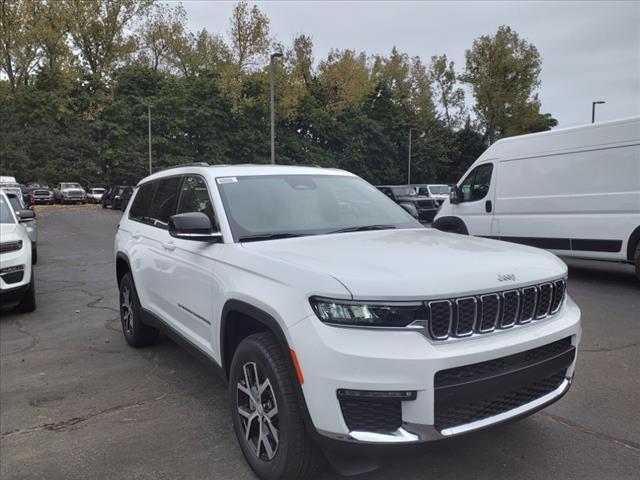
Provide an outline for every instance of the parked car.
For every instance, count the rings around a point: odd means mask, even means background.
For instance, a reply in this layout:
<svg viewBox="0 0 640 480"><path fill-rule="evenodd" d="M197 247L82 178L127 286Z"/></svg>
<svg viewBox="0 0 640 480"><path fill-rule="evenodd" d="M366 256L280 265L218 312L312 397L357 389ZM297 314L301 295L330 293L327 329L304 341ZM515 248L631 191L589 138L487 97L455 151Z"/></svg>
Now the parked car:
<svg viewBox="0 0 640 480"><path fill-rule="evenodd" d="M332 452L331 459L351 449L384 448L448 438L525 416L559 399L571 386L580 334L580 310L566 294L567 266L553 254L535 248L427 229L364 180L341 170L287 166L209 166L198 164L161 171L141 180L115 234L115 258L122 328L126 341L135 348L154 344L161 328L209 361L226 382L234 431L247 462L261 480L308 478L319 462L319 448Z"/></svg>
<svg viewBox="0 0 640 480"><path fill-rule="evenodd" d="M87 193L87 201L90 203L100 203L102 202L102 198L106 190L103 188L90 188L88 192Z"/></svg>
<svg viewBox="0 0 640 480"><path fill-rule="evenodd" d="M0 307L4 308L13 307L22 312L30 312L36 309L35 289L32 264L30 239L25 229L18 223L28 220L35 213L30 210L21 211L20 219L16 216L5 193L0 190Z"/></svg>
<svg viewBox="0 0 640 480"><path fill-rule="evenodd" d="M37 222L35 218L35 212L31 211L28 206L24 204L22 196L17 194L15 191L4 191L16 216L26 231L31 241L32 259L34 266L37 262ZM24 213L30 211L33 215Z"/></svg>
<svg viewBox="0 0 640 480"><path fill-rule="evenodd" d="M418 195L422 195L427 196L435 200L440 206L445 200L449 198L450 186L445 184L414 184L413 187L416 188Z"/></svg>
<svg viewBox="0 0 640 480"><path fill-rule="evenodd" d="M106 208L110 205L113 210L124 210L126 207L133 193L134 187L117 185L109 188L103 196L102 199L102 208Z"/></svg>
<svg viewBox="0 0 640 480"><path fill-rule="evenodd" d="M468 170L439 211L434 227L446 231L494 238L548 249L558 255L635 264L636 274L640 280L640 116L629 119L606 122L503 139L493 144Z"/></svg>
<svg viewBox="0 0 640 480"><path fill-rule="evenodd" d="M410 185L382 185L377 187L379 190L401 206L402 206L411 213L414 208L417 215L416 218L423 222L431 222L436 214L438 209L438 205L436 201L423 195L419 195L416 189Z"/></svg>
<svg viewBox="0 0 640 480"><path fill-rule="evenodd" d="M44 204L51 205L55 203L54 191L45 185L30 185L29 189L34 201L34 204Z"/></svg>
<svg viewBox="0 0 640 480"><path fill-rule="evenodd" d="M56 202L64 204L67 203L77 203L86 204L86 194L80 183L70 182L63 182L58 184L56 188L54 188L54 194Z"/></svg>

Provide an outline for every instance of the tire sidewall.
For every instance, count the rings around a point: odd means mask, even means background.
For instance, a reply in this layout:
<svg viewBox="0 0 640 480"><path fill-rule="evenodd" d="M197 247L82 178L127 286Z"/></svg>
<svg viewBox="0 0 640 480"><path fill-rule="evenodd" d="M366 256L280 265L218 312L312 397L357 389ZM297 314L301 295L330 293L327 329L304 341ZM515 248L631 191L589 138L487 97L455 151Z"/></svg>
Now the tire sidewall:
<svg viewBox="0 0 640 480"><path fill-rule="evenodd" d="M296 440L291 438L291 417L293 413L283 397L284 386L283 382L290 382L291 378L284 378L276 372L274 367L264 353L263 348L256 340L250 337L240 344L234 356L230 370L229 393L229 398L234 428L242 451L247 461L260 478L269 479L278 479L285 476L291 442ZM255 362L262 374L268 377L274 390L278 411L279 426L278 431L279 443L277 452L273 460L266 462L257 458L251 447L245 439L237 410L237 389L236 384L242 372L242 366L248 362Z"/></svg>

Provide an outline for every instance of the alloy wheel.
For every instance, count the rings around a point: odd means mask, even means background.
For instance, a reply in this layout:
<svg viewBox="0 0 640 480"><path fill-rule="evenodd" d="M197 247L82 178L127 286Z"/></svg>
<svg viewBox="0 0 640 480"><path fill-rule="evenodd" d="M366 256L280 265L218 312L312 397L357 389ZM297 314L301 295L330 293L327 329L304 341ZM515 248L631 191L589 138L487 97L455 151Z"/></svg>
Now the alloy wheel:
<svg viewBox="0 0 640 480"><path fill-rule="evenodd" d="M270 461L275 457L279 444L279 421L278 408L274 390L268 377L262 373L255 362L246 362L242 368L243 377L237 381L237 409L245 440L253 450L256 457L265 461Z"/></svg>
<svg viewBox="0 0 640 480"><path fill-rule="evenodd" d="M122 291L121 310L121 317L124 329L127 334L131 334L133 331L133 316L134 318L132 303L132 297L130 288L127 286L125 286Z"/></svg>

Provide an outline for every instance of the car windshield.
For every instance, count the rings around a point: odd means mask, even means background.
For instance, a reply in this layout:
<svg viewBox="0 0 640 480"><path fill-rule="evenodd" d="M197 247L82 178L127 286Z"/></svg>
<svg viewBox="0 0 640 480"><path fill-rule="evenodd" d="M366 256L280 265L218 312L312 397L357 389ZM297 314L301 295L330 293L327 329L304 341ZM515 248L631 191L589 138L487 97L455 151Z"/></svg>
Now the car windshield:
<svg viewBox="0 0 640 480"><path fill-rule="evenodd" d="M62 189L67 189L76 188L80 189L81 188L80 184L76 183L62 183L61 186Z"/></svg>
<svg viewBox="0 0 640 480"><path fill-rule="evenodd" d="M392 190L395 196L413 196L417 195L416 189L413 187L392 187Z"/></svg>
<svg viewBox="0 0 640 480"><path fill-rule="evenodd" d="M428 186L429 190L432 195L448 195L450 190L449 186L445 185L436 185L432 186Z"/></svg>
<svg viewBox="0 0 640 480"><path fill-rule="evenodd" d="M259 176L223 177L217 180L229 223L236 240L258 236L268 237L322 234L348 229L389 228L414 228L422 226L402 209L374 187L358 177L342 175L263 175Z"/></svg>
<svg viewBox="0 0 640 480"><path fill-rule="evenodd" d="M11 207L8 202L5 196L0 196L0 223L5 224L12 224L16 222L13 216Z"/></svg>
<svg viewBox="0 0 640 480"><path fill-rule="evenodd" d="M90 190L93 192L91 193L96 194L103 194L105 191L105 189L101 188L95 188Z"/></svg>

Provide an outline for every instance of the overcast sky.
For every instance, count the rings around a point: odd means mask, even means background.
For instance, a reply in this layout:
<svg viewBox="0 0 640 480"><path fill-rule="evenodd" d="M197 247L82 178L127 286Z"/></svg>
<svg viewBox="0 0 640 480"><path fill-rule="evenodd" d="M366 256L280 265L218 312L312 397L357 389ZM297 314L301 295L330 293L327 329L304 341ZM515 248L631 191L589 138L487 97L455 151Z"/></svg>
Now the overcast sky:
<svg viewBox="0 0 640 480"><path fill-rule="evenodd" d="M325 57L331 48L353 49L371 54L388 54L393 46L412 56L419 55L426 64L432 55L446 53L460 71L464 66L464 53L478 36L495 33L499 25L508 24L537 47L543 59L540 94L543 112L549 112L558 120L560 127L590 123L592 100L605 100L606 104L597 106L597 121L640 115L640 2L587 1L547 2L407 2L269 1L255 2L271 21L271 30L279 42L289 47L297 33L303 33L313 37L315 62ZM204 29L227 36L230 17L234 2L208 1L183 1L191 30Z"/></svg>

